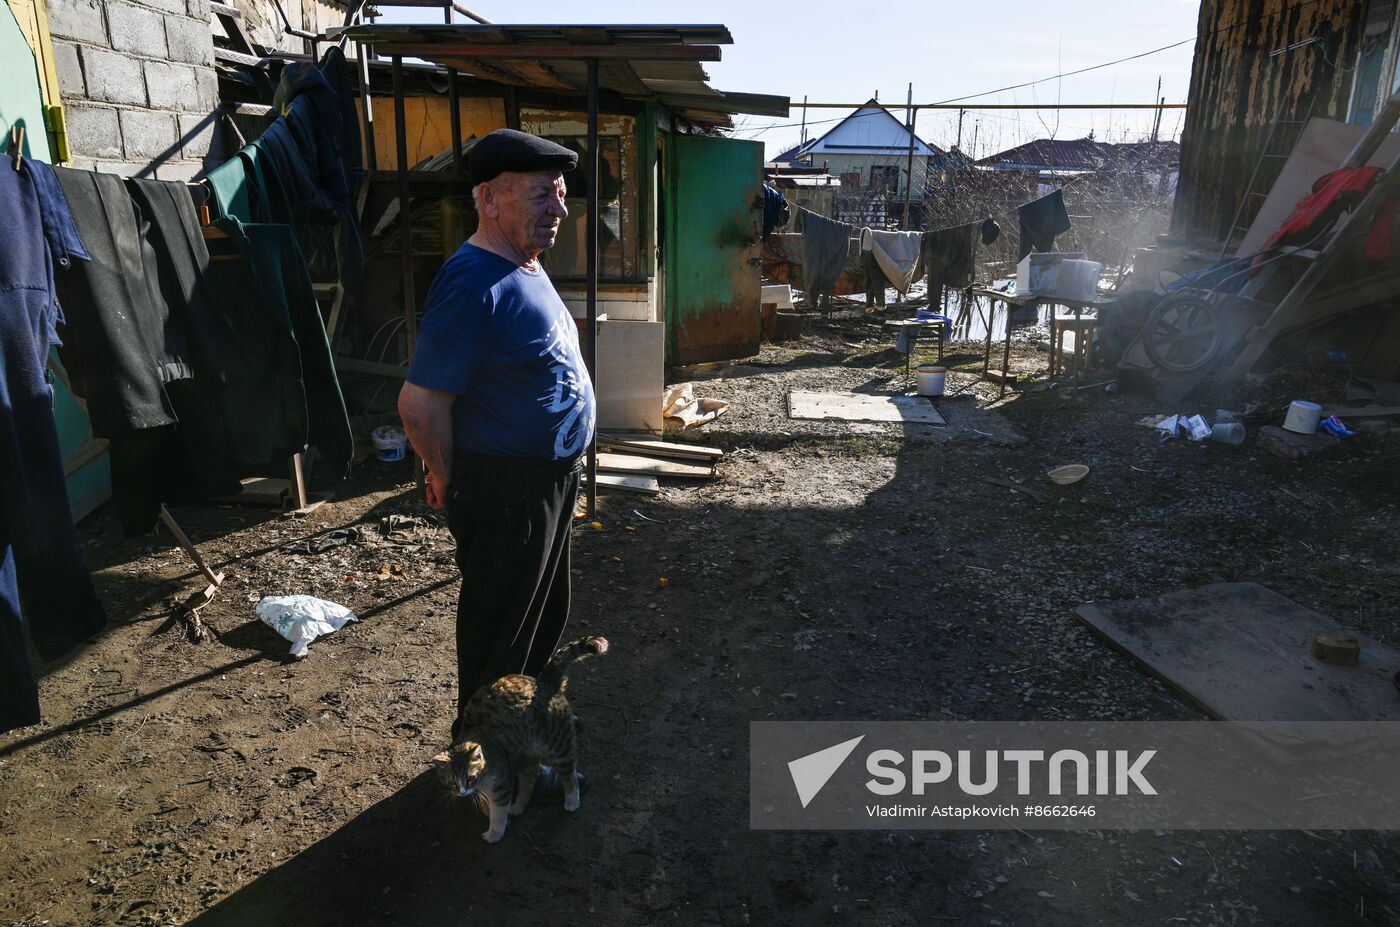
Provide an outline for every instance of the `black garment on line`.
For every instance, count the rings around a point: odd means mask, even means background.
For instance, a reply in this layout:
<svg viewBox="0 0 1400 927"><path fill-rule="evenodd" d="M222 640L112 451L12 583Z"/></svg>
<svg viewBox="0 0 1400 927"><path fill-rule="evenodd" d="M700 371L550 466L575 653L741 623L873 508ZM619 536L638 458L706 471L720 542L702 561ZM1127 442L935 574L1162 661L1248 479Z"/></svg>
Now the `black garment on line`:
<svg viewBox="0 0 1400 927"><path fill-rule="evenodd" d="M138 180L124 184L118 177L60 168L56 173L72 208L77 228L93 254L93 262L77 265L60 286L67 319L62 330L67 343L60 351L76 393L85 399L95 436L108 437L114 509L125 535L141 534L154 526L161 502L181 502L237 493L240 484L216 402L216 383L204 370L200 340L192 337L191 317L202 309L205 294L189 250L191 234L202 242L189 194L183 184Z"/></svg>
<svg viewBox="0 0 1400 927"><path fill-rule="evenodd" d="M874 255L873 251L861 251L861 266L865 276L865 306L884 306L886 302L886 292L889 282Z"/></svg>
<svg viewBox="0 0 1400 927"><path fill-rule="evenodd" d="M172 319L162 292L153 247L143 234L143 220L119 176L55 167L54 172L66 198L76 226L93 260L76 263L58 279L59 299L65 315L60 353L75 393L85 399L94 436L107 438L142 429L176 424L178 417L163 386L171 381L193 377L181 319Z"/></svg>
<svg viewBox="0 0 1400 927"><path fill-rule="evenodd" d="M457 610L458 714L478 688L508 674L538 675L557 648L567 622L570 603L570 549L573 515L580 479L577 463L490 458L457 452L448 499L448 523L457 543L456 561L463 575Z"/></svg>
<svg viewBox="0 0 1400 927"><path fill-rule="evenodd" d="M934 296L933 288L938 285L961 289L972 285L975 271L976 242L981 223L971 223L965 225L926 232L924 253L929 277L930 296Z"/></svg>
<svg viewBox="0 0 1400 927"><path fill-rule="evenodd" d="M1040 252L1054 251L1056 237L1072 228L1064 202L1062 190L1057 189L1052 193L1017 208L1020 236L1017 258L1018 262L1033 249Z"/></svg>

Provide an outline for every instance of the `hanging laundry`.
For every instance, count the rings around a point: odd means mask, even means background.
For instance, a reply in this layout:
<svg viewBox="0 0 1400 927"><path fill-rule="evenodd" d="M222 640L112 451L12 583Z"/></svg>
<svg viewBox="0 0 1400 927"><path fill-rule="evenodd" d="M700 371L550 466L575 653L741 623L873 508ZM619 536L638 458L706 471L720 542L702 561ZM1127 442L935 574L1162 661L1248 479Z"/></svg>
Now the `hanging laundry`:
<svg viewBox="0 0 1400 927"><path fill-rule="evenodd" d="M1033 249L1042 252L1054 251L1056 237L1072 228L1064 202L1062 190L1057 189L1052 193L1017 208L1020 230L1017 260L1024 258Z"/></svg>
<svg viewBox="0 0 1400 927"><path fill-rule="evenodd" d="M340 470L347 466L354 449L354 440L313 285L292 230L284 225L243 224L234 219L222 219L215 225L231 235L244 259L241 271L245 289L251 280L256 311L270 313L281 329L279 343L289 334L296 353L304 413L296 446L279 449L285 453L304 450L307 445L316 447L329 465ZM231 419L231 428L240 433L256 432L258 424L249 417L268 414L262 409L247 407L239 418ZM229 268L229 263L211 265L216 268Z"/></svg>
<svg viewBox="0 0 1400 927"><path fill-rule="evenodd" d="M886 302L886 292L889 282L875 257L873 251L861 251L861 266L865 276L865 306L884 306Z"/></svg>
<svg viewBox="0 0 1400 927"><path fill-rule="evenodd" d="M93 260L76 265L59 279L59 295L66 317L61 354L76 393L84 398L95 436L106 438L136 430L174 424L179 420L164 387L169 382L193 377L183 325L170 319L168 303L164 300L154 250L141 225L146 220L138 212L120 176L55 167L54 171L72 212L74 222Z"/></svg>
<svg viewBox="0 0 1400 927"><path fill-rule="evenodd" d="M767 240L776 228L787 225L791 217L789 206L785 196L769 184L764 184L764 212L763 219L762 240Z"/></svg>
<svg viewBox="0 0 1400 927"><path fill-rule="evenodd" d="M974 223L931 231L925 234L925 252L931 294L934 286L939 285L955 289L962 289L972 285L975 271L976 242L983 223Z"/></svg>
<svg viewBox="0 0 1400 927"><path fill-rule="evenodd" d="M920 264L920 253L923 241L923 234L918 232L884 231L866 228L861 230L861 250L871 252L890 284L900 293L905 293L916 278L916 273Z"/></svg>
<svg viewBox="0 0 1400 927"><path fill-rule="evenodd" d="M317 277L338 275L343 284L353 288L362 273L364 257L352 191L358 181L359 151L358 117L342 95L350 92L343 53L333 46L317 66L303 61L285 66L272 105L282 115L259 137L283 185L306 260Z"/></svg>
<svg viewBox="0 0 1400 927"><path fill-rule="evenodd" d="M832 220L798 206L798 229L803 235L803 273L804 285L809 301L822 296L829 296L846 265L853 226Z"/></svg>
<svg viewBox="0 0 1400 927"><path fill-rule="evenodd" d="M63 195L47 164L26 158L19 172L7 161L0 165L0 733L39 721L37 690L27 659L24 626L42 658L57 659L104 626L107 620L78 545L66 489L64 463L53 413L54 392L45 376L49 347L58 343L57 325L62 315L55 294L55 276L91 259L76 230Z"/></svg>
<svg viewBox="0 0 1400 927"><path fill-rule="evenodd" d="M984 246L993 244L999 237L1001 233L1001 226L989 215L987 219L982 222L980 231L981 237L981 241Z"/></svg>

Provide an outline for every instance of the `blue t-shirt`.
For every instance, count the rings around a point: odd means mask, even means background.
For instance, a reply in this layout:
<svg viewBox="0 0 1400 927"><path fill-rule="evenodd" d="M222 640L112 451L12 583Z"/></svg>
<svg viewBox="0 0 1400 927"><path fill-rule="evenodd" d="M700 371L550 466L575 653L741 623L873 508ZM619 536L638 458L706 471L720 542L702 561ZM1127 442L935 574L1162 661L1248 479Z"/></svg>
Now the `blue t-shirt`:
<svg viewBox="0 0 1400 927"><path fill-rule="evenodd" d="M475 244L465 243L439 270L430 290L407 379L419 387L458 394L453 406L454 447L491 456L557 460L578 458L592 441L596 417L594 391L580 351L576 324L544 271L531 272Z"/></svg>

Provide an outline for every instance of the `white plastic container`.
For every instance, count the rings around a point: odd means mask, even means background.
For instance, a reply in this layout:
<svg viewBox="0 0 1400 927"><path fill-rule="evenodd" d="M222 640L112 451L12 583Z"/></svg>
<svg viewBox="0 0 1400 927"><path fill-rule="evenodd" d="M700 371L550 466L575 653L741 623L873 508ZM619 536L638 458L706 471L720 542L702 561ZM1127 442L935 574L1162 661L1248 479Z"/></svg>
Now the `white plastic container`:
<svg viewBox="0 0 1400 927"><path fill-rule="evenodd" d="M946 371L945 367L933 365L920 365L916 367L917 387L917 395L928 397L938 397L944 394Z"/></svg>
<svg viewBox="0 0 1400 927"><path fill-rule="evenodd" d="M382 461L392 462L404 459L406 446L406 435L400 430L392 426L382 426L372 430L372 439L377 452L378 458Z"/></svg>
<svg viewBox="0 0 1400 927"><path fill-rule="evenodd" d="M1282 427L1286 430L1300 434L1309 435L1315 434L1322 415L1322 408L1319 404L1300 400L1291 402Z"/></svg>

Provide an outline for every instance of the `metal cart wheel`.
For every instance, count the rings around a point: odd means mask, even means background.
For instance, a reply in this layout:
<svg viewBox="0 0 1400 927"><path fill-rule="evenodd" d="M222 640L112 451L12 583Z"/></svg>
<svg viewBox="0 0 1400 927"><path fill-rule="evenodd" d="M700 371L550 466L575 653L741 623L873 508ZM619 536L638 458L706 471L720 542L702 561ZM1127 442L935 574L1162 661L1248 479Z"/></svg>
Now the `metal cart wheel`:
<svg viewBox="0 0 1400 927"><path fill-rule="evenodd" d="M1220 351L1223 335L1217 308L1204 298L1189 293L1165 298L1148 316L1142 331L1143 349L1158 368L1174 373L1184 373L1197 370L1211 363Z"/></svg>

